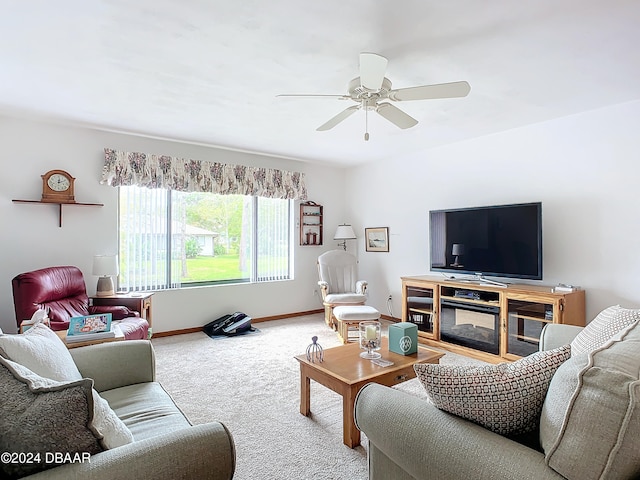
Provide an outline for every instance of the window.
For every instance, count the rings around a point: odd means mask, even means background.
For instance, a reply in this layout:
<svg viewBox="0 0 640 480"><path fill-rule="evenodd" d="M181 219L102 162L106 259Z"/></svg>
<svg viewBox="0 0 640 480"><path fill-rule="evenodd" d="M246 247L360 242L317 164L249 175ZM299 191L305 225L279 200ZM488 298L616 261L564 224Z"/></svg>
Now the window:
<svg viewBox="0 0 640 480"><path fill-rule="evenodd" d="M291 200L244 196L143 188L135 186L119 187L119 246L120 264L119 291L166 289L192 285L282 280L291 278L292 215Z"/></svg>

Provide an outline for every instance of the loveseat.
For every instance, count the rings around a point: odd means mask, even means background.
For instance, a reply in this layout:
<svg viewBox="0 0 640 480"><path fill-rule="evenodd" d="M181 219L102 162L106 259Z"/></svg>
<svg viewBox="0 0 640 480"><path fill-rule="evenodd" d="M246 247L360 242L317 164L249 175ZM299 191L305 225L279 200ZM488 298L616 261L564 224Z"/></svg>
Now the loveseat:
<svg viewBox="0 0 640 480"><path fill-rule="evenodd" d="M548 352L564 345L571 345L570 358L562 362L551 377L541 410L536 416L537 425L534 431L519 435L501 435L483 425L435 406L431 397L423 398L378 384L367 384L357 396L354 415L357 426L368 437L369 478L402 480L423 479L483 479L500 480L529 479L533 480L556 479L640 479L640 335L640 311L623 309L616 305L605 310L583 330L578 327L550 324L545 327L540 338L540 352ZM448 395L454 390L457 378L446 387ZM508 411L505 403L505 417Z"/></svg>
<svg viewBox="0 0 640 480"><path fill-rule="evenodd" d="M53 463L57 460L49 453L75 449L69 442L81 442L80 455L66 457L73 463L58 465L48 464L36 466L3 463L0 478L20 478L25 474L28 479L105 479L231 479L235 469L235 449L231 434L223 424L216 422L192 426L170 396L156 380L154 349L148 340L112 342L66 350L78 370L81 380L61 381L31 380L28 368L39 370L51 377L67 376L68 372L61 371L62 360L55 363L51 372L40 360L33 361L23 338L31 332L31 346L41 347L46 342L58 349L56 333L43 331L49 327L37 326L22 335L0 335L0 400L0 450L7 452L39 452L43 460L46 452ZM102 414L106 414L107 421L97 422L98 406L105 401ZM82 431L73 433L59 433L68 428ZM12 381L20 376L27 377L19 382ZM28 383L28 389L21 383Z"/></svg>

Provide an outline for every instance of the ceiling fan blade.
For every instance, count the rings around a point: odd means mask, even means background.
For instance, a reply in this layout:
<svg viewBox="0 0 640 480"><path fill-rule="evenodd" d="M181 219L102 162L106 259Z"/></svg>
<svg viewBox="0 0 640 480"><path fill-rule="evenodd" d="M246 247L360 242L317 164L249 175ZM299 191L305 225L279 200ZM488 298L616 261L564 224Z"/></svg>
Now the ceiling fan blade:
<svg viewBox="0 0 640 480"><path fill-rule="evenodd" d="M346 99L350 99L351 97L346 95L332 94L279 94L275 97L291 97L314 98L331 98Z"/></svg>
<svg viewBox="0 0 640 480"><path fill-rule="evenodd" d="M404 101L430 99L446 98L465 97L470 91L470 85L465 81L456 82L405 88L393 90L389 91L389 99L396 101Z"/></svg>
<svg viewBox="0 0 640 480"><path fill-rule="evenodd" d="M365 53L360 53L360 79L361 85L370 90L378 90L381 88L383 80L385 76L388 60L384 57L374 53Z"/></svg>
<svg viewBox="0 0 640 480"><path fill-rule="evenodd" d="M390 103L383 102L378 105L375 111L401 129L406 129L414 126L419 122Z"/></svg>
<svg viewBox="0 0 640 480"><path fill-rule="evenodd" d="M318 131L325 131L331 129L357 111L361 106L355 105L344 110L316 129Z"/></svg>

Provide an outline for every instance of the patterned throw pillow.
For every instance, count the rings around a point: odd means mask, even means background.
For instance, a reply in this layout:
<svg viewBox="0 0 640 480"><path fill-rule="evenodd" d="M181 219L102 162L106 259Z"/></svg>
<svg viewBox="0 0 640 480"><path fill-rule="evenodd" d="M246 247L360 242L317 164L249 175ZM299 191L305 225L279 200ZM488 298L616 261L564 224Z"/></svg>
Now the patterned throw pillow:
<svg viewBox="0 0 640 480"><path fill-rule="evenodd" d="M77 455L81 458L102 451L99 434L93 426L93 413L92 380L82 379L76 381L60 382L40 377L25 367L0 357L0 437L0 452L28 452L34 456L28 460L3 461L0 465L0 478L17 478L57 466L56 460L47 459L47 453L58 452L70 454L59 462L68 462Z"/></svg>
<svg viewBox="0 0 640 480"><path fill-rule="evenodd" d="M616 334L632 324L640 320L640 310L625 309L616 304L605 309L596 316L574 339L571 343L572 355L577 355L585 353L589 353L603 345Z"/></svg>
<svg viewBox="0 0 640 480"><path fill-rule="evenodd" d="M512 363L477 366L472 365L464 366L429 364L415 364L414 369L429 398L437 408L470 420L501 435L522 434L536 429L546 393L552 377L558 367L571 356L571 349L568 345L556 349L535 353Z"/></svg>

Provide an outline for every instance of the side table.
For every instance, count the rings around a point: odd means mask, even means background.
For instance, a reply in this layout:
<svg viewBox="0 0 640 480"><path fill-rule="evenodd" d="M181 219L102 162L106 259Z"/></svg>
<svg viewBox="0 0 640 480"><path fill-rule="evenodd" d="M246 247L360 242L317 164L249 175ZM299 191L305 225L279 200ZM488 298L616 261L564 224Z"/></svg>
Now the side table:
<svg viewBox="0 0 640 480"><path fill-rule="evenodd" d="M124 335L119 328L116 331L116 336L111 338L93 340L85 341L79 341L71 343L66 342L67 330L54 331L63 342L64 342L68 349L85 346L98 344L107 342L118 341L124 341L125 339Z"/></svg>
<svg viewBox="0 0 640 480"><path fill-rule="evenodd" d="M118 294L107 296L94 296L90 297L90 304L94 306L108 305L117 306L125 306L130 309L140 312L140 316L145 319L146 319L149 324L149 339L152 335L152 300L153 292L132 292L124 294Z"/></svg>

